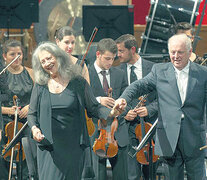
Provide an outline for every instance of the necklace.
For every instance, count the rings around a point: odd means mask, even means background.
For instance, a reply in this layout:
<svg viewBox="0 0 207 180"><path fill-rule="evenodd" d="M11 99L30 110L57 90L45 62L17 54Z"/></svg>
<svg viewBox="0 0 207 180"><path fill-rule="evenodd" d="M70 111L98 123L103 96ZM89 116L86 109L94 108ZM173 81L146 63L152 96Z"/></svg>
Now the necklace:
<svg viewBox="0 0 207 180"><path fill-rule="evenodd" d="M50 91L52 92L59 93L63 91L65 89L66 85L68 82L62 79L58 79L60 78L56 79L50 79L49 86Z"/></svg>

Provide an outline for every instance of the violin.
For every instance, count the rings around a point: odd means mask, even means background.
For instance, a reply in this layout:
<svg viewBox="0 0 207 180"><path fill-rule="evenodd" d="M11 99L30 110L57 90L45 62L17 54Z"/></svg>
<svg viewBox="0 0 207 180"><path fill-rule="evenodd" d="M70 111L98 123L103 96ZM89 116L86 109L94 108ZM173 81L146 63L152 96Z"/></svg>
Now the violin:
<svg viewBox="0 0 207 180"><path fill-rule="evenodd" d="M150 123L146 123L144 120L144 118L140 117L140 124L137 125L135 129L136 138L141 142L144 137L146 134L150 129L152 125ZM149 158L150 154L149 152L150 144L149 142L136 154L136 158L139 163L145 165L149 165ZM135 109L143 106L146 101L147 94L143 96L139 97L139 102L135 108ZM154 147L155 145L153 139L151 141L152 151L153 158L152 156L152 162L156 162L157 161L159 156L155 155L154 152Z"/></svg>
<svg viewBox="0 0 207 180"><path fill-rule="evenodd" d="M5 127L5 135L8 139L8 141L3 150L2 149L2 153L3 155L6 149L6 148L12 140L15 135L17 134L18 130L19 130L23 127L23 123L17 121L18 119L18 99L16 95L14 95L13 98L14 106L16 106L15 115L15 117L14 121L7 123ZM6 153L5 152L4 158L6 161L10 161L9 178L9 180L11 179L12 170L13 162L19 162L20 160L21 155L20 154L20 148L21 150L22 156L22 160L26 159L25 158L25 155L23 149L20 144L20 142L19 142L10 150Z"/></svg>
<svg viewBox="0 0 207 180"><path fill-rule="evenodd" d="M94 134L95 130L95 126L92 120L92 118L89 118L87 114L87 112L85 109L85 114L86 122L88 133L90 137Z"/></svg>
<svg viewBox="0 0 207 180"><path fill-rule="evenodd" d="M85 114L86 122L88 133L90 137L94 134L95 130L95 126L91 117L90 119L87 114L87 112L85 109ZM93 41L98 30L99 29L95 27L92 33L89 41L87 47L87 49L84 55L80 64L80 66L82 66L88 53L90 47Z"/></svg>
<svg viewBox="0 0 207 180"><path fill-rule="evenodd" d="M110 127L110 131L108 132L106 128L106 125L101 122L99 119L98 124L98 125L100 128L100 133L99 138L95 140L93 147L93 150L95 154L103 158L111 158L117 155L118 151L118 146L117 142L114 137L114 135L117 130L118 126L118 121L115 117ZM112 88L109 88L108 91L108 96L111 97L112 97Z"/></svg>

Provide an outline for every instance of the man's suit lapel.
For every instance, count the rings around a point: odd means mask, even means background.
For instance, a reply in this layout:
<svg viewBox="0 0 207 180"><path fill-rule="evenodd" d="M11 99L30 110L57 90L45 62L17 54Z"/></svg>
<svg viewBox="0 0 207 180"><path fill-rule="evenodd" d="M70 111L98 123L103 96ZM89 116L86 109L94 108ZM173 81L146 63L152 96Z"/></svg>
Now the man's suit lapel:
<svg viewBox="0 0 207 180"><path fill-rule="evenodd" d="M191 62L190 61L189 73L188 82L186 96L186 100L191 97L191 93L196 84L197 80L195 80L199 78L197 78L198 74L197 75L198 70L196 68L195 64Z"/></svg>
<svg viewBox="0 0 207 180"><path fill-rule="evenodd" d="M92 83L94 83L92 85L96 91L101 91L104 96L104 91L99 78L96 70L95 69L94 65L93 64L90 68L90 69L92 76L90 76L91 82Z"/></svg>
<svg viewBox="0 0 207 180"><path fill-rule="evenodd" d="M151 71L151 67L149 63L147 63L147 61L143 59L142 60L142 79L144 77Z"/></svg>
<svg viewBox="0 0 207 180"><path fill-rule="evenodd" d="M176 91L176 93L175 93L177 97L177 98L179 101L181 105L182 103L180 95L177 84L177 80L175 74L175 69L173 67L172 63L169 63L169 67L168 68L164 73L166 77L166 79L167 79L169 83L172 88L173 91Z"/></svg>
<svg viewBox="0 0 207 180"><path fill-rule="evenodd" d="M113 68L112 66L109 70L110 76L110 86L113 90L114 88L114 87L116 79L116 75L114 71L113 72Z"/></svg>
<svg viewBox="0 0 207 180"><path fill-rule="evenodd" d="M122 65L121 63L121 69L124 70L125 76L126 78L127 76L127 82L129 86L128 78L127 67L127 63L123 63Z"/></svg>

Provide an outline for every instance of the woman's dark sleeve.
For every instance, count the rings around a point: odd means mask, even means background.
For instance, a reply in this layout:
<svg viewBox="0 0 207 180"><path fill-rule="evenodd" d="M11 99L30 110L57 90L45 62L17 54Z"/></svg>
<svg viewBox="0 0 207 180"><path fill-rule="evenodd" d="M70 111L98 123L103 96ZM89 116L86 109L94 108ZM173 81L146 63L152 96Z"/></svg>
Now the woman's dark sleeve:
<svg viewBox="0 0 207 180"><path fill-rule="evenodd" d="M33 88L30 100L29 110L27 118L29 126L30 126L30 129L32 126L36 126L39 127L38 116L38 102L40 93L39 92L39 85L35 84Z"/></svg>
<svg viewBox="0 0 207 180"><path fill-rule="evenodd" d="M11 96L10 91L8 87L7 79L7 75L6 73L2 73L0 76L0 100L1 102L8 101L9 97ZM4 67L3 66L1 62L0 63L0 72L2 71Z"/></svg>
<svg viewBox="0 0 207 180"><path fill-rule="evenodd" d="M7 77L6 73L2 73L0 76L0 130L2 130L4 128L3 125L4 124L3 121L1 107L1 103L5 101L8 101L10 96L10 93L7 82ZM3 66L1 62L0 63L0 73L3 69Z"/></svg>
<svg viewBox="0 0 207 180"><path fill-rule="evenodd" d="M111 111L110 109L103 106L99 103L97 101L93 93L91 88L87 82L85 80L85 92L84 90L85 94L84 97L85 98L84 102L85 100L85 105L87 112L89 116L90 117L94 117L99 119L103 119L107 120L110 112Z"/></svg>

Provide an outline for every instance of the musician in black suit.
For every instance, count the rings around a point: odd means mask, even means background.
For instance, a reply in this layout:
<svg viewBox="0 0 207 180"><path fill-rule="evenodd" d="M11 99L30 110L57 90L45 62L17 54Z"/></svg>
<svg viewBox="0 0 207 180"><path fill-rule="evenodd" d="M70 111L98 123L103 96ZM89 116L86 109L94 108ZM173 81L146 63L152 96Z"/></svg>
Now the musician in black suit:
<svg viewBox="0 0 207 180"><path fill-rule="evenodd" d="M103 105L110 108L114 106L115 99L119 98L119 97L127 86L127 82L126 77L123 71L116 67L112 67L113 62L117 52L117 47L115 41L109 38L107 38L100 41L97 46L96 56L96 60L93 65L89 67L90 84L92 88L94 94L98 101ZM128 137L127 126L125 121L122 117L118 122L118 128L115 134L115 138L118 143L118 154L114 157L109 159L110 163L112 167L113 179L120 180L127 180L127 153ZM93 164L95 175L97 180L107 180L106 163L106 158L102 158L98 156L93 153ZM93 119L96 127L96 131L91 139L93 145L95 138L99 138L99 133L98 128L97 119ZM107 93L107 84L112 90L112 97L108 97Z"/></svg>
<svg viewBox="0 0 207 180"><path fill-rule="evenodd" d="M142 58L140 56L137 52L138 51L138 47L136 39L132 34L126 34L119 37L116 41L118 49L118 57L121 63L120 68L124 70L126 76L128 81L129 86L134 80L141 79L147 75L151 70L153 63ZM130 146L137 146L139 142L135 135L135 129L139 122L139 117L144 117L144 121L148 122L153 123L157 117L157 104L155 93L150 93L147 98L146 106L140 107L138 113L133 110L139 101L135 98L131 103L131 109L125 117L126 120L129 127ZM128 179L131 180L139 179L143 173L145 179L149 179L149 166L145 165L141 166L136 159L136 157L132 158L128 155ZM155 166L154 168L154 174L155 172Z"/></svg>

